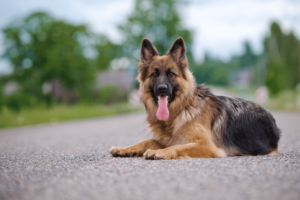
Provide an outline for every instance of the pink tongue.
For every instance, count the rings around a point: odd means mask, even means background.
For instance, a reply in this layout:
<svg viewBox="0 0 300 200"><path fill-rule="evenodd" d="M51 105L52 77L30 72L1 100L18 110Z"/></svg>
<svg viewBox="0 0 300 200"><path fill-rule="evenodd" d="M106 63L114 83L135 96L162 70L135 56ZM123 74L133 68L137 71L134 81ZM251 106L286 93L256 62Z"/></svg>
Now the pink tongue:
<svg viewBox="0 0 300 200"><path fill-rule="evenodd" d="M167 105L168 104L167 97L160 97L159 100L159 107L157 111L156 115L159 121L160 120L164 120L164 121L168 119L169 117L169 113Z"/></svg>

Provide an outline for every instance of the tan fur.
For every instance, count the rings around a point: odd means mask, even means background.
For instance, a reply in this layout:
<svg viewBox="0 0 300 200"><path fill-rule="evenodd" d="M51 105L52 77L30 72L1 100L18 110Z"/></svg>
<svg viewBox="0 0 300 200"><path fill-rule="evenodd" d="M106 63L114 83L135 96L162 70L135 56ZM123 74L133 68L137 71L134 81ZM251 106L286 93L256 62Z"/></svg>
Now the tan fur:
<svg viewBox="0 0 300 200"><path fill-rule="evenodd" d="M137 156L141 156L149 149L160 149L164 147L156 141L154 140L143 140L131 146L125 148L113 147L111 148L110 152L113 156L130 157Z"/></svg>
<svg viewBox="0 0 300 200"><path fill-rule="evenodd" d="M280 155L277 149L276 149L272 151L267 155Z"/></svg>

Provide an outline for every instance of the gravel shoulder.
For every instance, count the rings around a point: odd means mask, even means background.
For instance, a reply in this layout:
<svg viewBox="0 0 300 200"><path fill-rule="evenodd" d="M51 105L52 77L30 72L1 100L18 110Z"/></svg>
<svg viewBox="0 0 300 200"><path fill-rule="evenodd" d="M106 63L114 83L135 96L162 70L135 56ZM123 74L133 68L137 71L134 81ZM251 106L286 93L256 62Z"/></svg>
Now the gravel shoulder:
<svg viewBox="0 0 300 200"><path fill-rule="evenodd" d="M300 113L273 112L275 118L282 131L282 135L279 145L280 156L258 156L200 159L168 160L145 160L141 158L113 158L108 153L111 146L127 146L151 137L147 134L144 121L146 114L132 114L115 117L84 120L48 125L43 125L11 129L0 130L0 199L26 199L30 200L47 199L135 199L208 199L212 200L217 199L300 199Z"/></svg>

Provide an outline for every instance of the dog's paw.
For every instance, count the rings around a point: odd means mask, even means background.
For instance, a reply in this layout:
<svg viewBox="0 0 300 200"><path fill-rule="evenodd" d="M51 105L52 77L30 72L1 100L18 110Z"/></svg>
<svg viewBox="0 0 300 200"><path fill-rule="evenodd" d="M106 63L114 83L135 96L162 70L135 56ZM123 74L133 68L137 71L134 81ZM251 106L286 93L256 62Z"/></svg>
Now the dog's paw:
<svg viewBox="0 0 300 200"><path fill-rule="evenodd" d="M130 156L129 152L126 152L124 148L114 147L113 146L110 150L110 154L115 157L128 157Z"/></svg>
<svg viewBox="0 0 300 200"><path fill-rule="evenodd" d="M164 156L162 152L159 150L150 150L150 149L146 151L143 155L143 157L147 160L157 160L164 159L168 159L168 158Z"/></svg>
<svg viewBox="0 0 300 200"><path fill-rule="evenodd" d="M110 154L115 157L131 157L138 156L138 153L136 151L132 150L131 150L127 148L112 147L110 150Z"/></svg>

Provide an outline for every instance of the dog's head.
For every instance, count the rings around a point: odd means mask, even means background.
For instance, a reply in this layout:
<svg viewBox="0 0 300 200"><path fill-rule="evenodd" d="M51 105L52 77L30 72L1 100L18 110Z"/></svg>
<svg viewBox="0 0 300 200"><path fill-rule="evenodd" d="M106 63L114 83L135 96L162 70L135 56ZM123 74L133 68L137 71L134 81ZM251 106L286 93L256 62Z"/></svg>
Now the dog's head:
<svg viewBox="0 0 300 200"><path fill-rule="evenodd" d="M181 95L181 96L185 94L186 87L190 86L194 84L194 80L188 68L188 64L187 60L185 47L184 42L182 38L178 38L171 47L164 57L159 55L156 49L150 41L145 38L142 42L141 51L140 53L141 57L139 65L139 74L138 79L141 85L140 88L142 96L146 109L157 110L156 117L160 120L167 120L169 117L169 110L173 105L175 106L176 99Z"/></svg>

